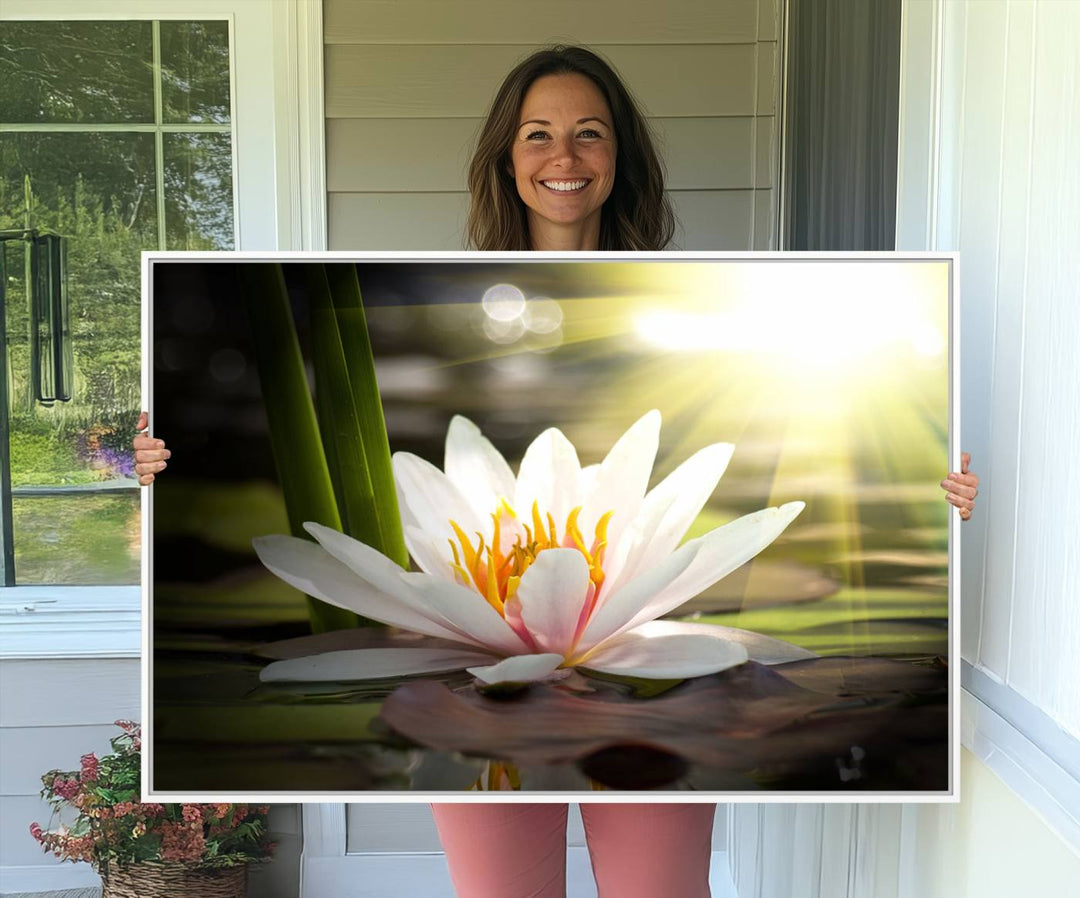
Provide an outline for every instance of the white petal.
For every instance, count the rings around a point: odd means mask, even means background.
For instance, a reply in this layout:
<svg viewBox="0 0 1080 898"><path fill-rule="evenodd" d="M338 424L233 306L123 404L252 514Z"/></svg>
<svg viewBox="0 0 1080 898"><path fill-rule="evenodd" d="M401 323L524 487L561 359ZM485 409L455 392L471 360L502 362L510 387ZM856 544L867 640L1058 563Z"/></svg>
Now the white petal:
<svg viewBox="0 0 1080 898"><path fill-rule="evenodd" d="M726 641L742 645L746 650L750 660L767 665L779 664L820 657L813 652L783 640L746 630L718 625L666 620L654 620L641 625L627 632L624 636L635 634L652 637L671 635L704 633Z"/></svg>
<svg viewBox="0 0 1080 898"><path fill-rule="evenodd" d="M577 651L585 651L617 633L630 628L631 621L646 607L692 564L699 547L689 542L662 562L603 598L598 608L594 610L578 644Z"/></svg>
<svg viewBox="0 0 1080 898"><path fill-rule="evenodd" d="M539 650L564 654L570 650L590 583L588 566L583 555L577 549L549 549L538 554L535 562L525 571L516 592L523 621Z"/></svg>
<svg viewBox="0 0 1080 898"><path fill-rule="evenodd" d="M415 526L437 538L456 538L449 521L454 520L471 539L476 531L489 535L493 527L490 520L480 517L460 491L442 471L422 458L405 452L394 453L392 461L403 526Z"/></svg>
<svg viewBox="0 0 1080 898"><path fill-rule="evenodd" d="M595 486L596 479L600 469L599 463L582 467L579 480L580 490L583 497L589 496Z"/></svg>
<svg viewBox="0 0 1080 898"><path fill-rule="evenodd" d="M447 649L401 648L374 648L358 650L338 651L271 663L260 672L260 680L265 682L286 681L347 681L450 671L464 669L470 665L489 663L496 658L482 653Z"/></svg>
<svg viewBox="0 0 1080 898"><path fill-rule="evenodd" d="M580 503L580 465L575 448L558 428L549 428L539 435L528 447L521 462L515 490L514 510L527 524L530 520L534 501L543 517L550 512L559 526L565 522L571 509Z"/></svg>
<svg viewBox="0 0 1080 898"><path fill-rule="evenodd" d="M521 651L526 646L496 610L474 590L426 573L406 573L389 559L362 543L330 528L309 521L304 527L319 541L320 545L359 576L387 594L416 609L430 620L447 628L457 641L466 641L505 654Z"/></svg>
<svg viewBox="0 0 1080 898"><path fill-rule="evenodd" d="M451 566L452 553L446 540L427 533L414 526L410 525L403 528L405 541L410 555L423 572L445 579L455 580L454 572Z"/></svg>
<svg viewBox="0 0 1080 898"><path fill-rule="evenodd" d="M542 654L520 655L507 658L492 666L467 668L468 672L472 674L483 682L490 684L505 682L529 682L546 678L556 670L563 661L562 654Z"/></svg>
<svg viewBox="0 0 1080 898"><path fill-rule="evenodd" d="M324 548L307 540L289 536L271 535L252 540L255 550L262 563L275 575L307 594L336 606L350 610L377 621L422 634L475 644L475 640L437 621L435 615L398 591L387 594L328 553ZM364 547L401 573L401 569L369 547Z"/></svg>
<svg viewBox="0 0 1080 898"><path fill-rule="evenodd" d="M707 633L682 633L650 637L634 632L603 643L578 666L602 672L649 678L676 678L701 676L714 673L747 661L747 651L740 643L723 640Z"/></svg>
<svg viewBox="0 0 1080 898"><path fill-rule="evenodd" d="M410 573L401 575L418 598L439 620L446 621L461 632L466 633L484 647L500 654L514 654L531 650L493 606L484 599L475 589L420 573Z"/></svg>
<svg viewBox="0 0 1080 898"><path fill-rule="evenodd" d="M804 502L792 502L779 507L767 508L741 517L700 537L685 544L676 551L676 556L691 547L698 547L694 560L683 572L662 590L630 620L625 630L669 613L755 556L774 541L805 507Z"/></svg>
<svg viewBox="0 0 1080 898"><path fill-rule="evenodd" d="M444 469L447 476L470 502L475 513L484 521L496 508L499 497L505 497L508 502L513 500L515 488L515 479L509 464L473 422L462 416L456 414L450 424L446 439Z"/></svg>
<svg viewBox="0 0 1080 898"><path fill-rule="evenodd" d="M729 463L734 447L731 443L718 443L703 448L686 460L645 496L637 516L620 538L615 556L610 556L610 571L616 575L613 587L632 578L639 572L644 571L672 553L709 498Z"/></svg>
<svg viewBox="0 0 1080 898"><path fill-rule="evenodd" d="M585 499L579 521L580 528L587 542L591 541L597 522L608 511L614 512L607 530L609 551L617 545L621 534L637 514L646 491L658 448L661 417L659 411L653 410L644 415L629 428L614 445L599 467L590 493Z"/></svg>

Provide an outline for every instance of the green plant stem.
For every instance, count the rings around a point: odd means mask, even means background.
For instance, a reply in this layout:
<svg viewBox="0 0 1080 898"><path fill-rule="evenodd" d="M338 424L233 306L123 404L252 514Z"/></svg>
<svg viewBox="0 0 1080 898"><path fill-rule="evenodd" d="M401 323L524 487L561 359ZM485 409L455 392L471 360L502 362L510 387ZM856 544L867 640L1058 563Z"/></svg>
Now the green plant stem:
<svg viewBox="0 0 1080 898"><path fill-rule="evenodd" d="M237 265L238 279L247 312L267 415L274 458L293 535L308 539L303 523L311 520L340 531L341 522L307 380L283 273L278 263L241 263ZM356 614L327 604L308 596L308 608L313 632L356 627L358 620Z"/></svg>
<svg viewBox="0 0 1080 898"><path fill-rule="evenodd" d="M382 404L375 373L374 360L355 265L350 263L326 265L326 273L336 317L355 408L358 418L361 441L371 482L373 502L372 508L379 542L372 545L407 570L410 561L404 540Z"/></svg>

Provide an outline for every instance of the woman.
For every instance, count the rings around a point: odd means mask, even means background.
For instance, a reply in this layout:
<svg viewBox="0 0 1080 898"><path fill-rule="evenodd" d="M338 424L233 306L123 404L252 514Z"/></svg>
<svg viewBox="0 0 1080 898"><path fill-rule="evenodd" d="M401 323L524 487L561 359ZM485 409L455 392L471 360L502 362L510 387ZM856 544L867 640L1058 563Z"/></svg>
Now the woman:
<svg viewBox="0 0 1080 898"><path fill-rule="evenodd" d="M660 250L669 246L675 221L663 187L663 172L642 113L614 71L600 57L580 47L557 47L532 54L506 77L488 113L467 177L472 201L468 222L469 245L480 250L586 251ZM434 804L433 811L457 893L462 898L559 898L565 894L566 804ZM600 898L653 898L660 895L700 898L709 895L708 876L715 804L582 804L581 809ZM138 436L134 441L140 484L150 484L171 455L162 441ZM962 471L941 482L963 519L970 518L979 478L967 472L969 457L965 453ZM137 429L147 427L144 412Z"/></svg>

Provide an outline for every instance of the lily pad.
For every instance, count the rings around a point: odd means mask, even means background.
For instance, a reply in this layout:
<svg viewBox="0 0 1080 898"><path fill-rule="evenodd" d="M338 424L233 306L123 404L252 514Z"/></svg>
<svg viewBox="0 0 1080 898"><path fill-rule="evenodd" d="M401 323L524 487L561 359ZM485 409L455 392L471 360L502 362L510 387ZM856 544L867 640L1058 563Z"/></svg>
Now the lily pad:
<svg viewBox="0 0 1080 898"><path fill-rule="evenodd" d="M945 743L947 732L947 679L944 670L879 659L833 658L769 667L750 662L712 676L688 681L655 698L643 700L607 687L587 696L569 695L554 687L534 686L512 700L492 700L469 688L458 692L425 680L400 686L383 704L380 718L394 730L421 746L526 765L579 763L583 772L613 788L657 788L684 778L692 765L739 775L763 770L802 771L808 762L820 769L834 753L846 754L852 743L880 743L902 752L908 737ZM906 701L914 694L934 695L929 712L918 717L914 733L905 736ZM907 788L938 788L913 783Z"/></svg>

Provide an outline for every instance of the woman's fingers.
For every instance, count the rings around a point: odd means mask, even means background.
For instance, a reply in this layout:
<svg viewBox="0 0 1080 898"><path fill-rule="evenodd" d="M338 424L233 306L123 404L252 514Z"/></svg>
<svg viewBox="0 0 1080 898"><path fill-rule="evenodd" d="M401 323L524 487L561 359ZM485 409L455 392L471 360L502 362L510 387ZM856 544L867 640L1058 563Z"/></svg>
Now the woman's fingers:
<svg viewBox="0 0 1080 898"><path fill-rule="evenodd" d="M150 485L155 479L154 475L167 467L166 459L171 458L171 452L166 448L163 440L157 439L140 433L148 428L148 415L147 411L142 411L139 417L136 428L139 433L133 440L133 444L135 462L134 469L140 485L145 486Z"/></svg>
<svg viewBox="0 0 1080 898"><path fill-rule="evenodd" d="M958 509L961 520L966 521L971 518L974 505L974 501L978 494L979 477L975 474L969 472L969 467L971 458L970 453L963 452L961 456L961 472L950 472L941 483L942 488L946 491L946 500Z"/></svg>
<svg viewBox="0 0 1080 898"><path fill-rule="evenodd" d="M964 475L950 474L948 478L942 481L941 485L947 492L958 495L966 499L974 499L978 494L977 486L978 482L978 478L972 478L971 475Z"/></svg>

